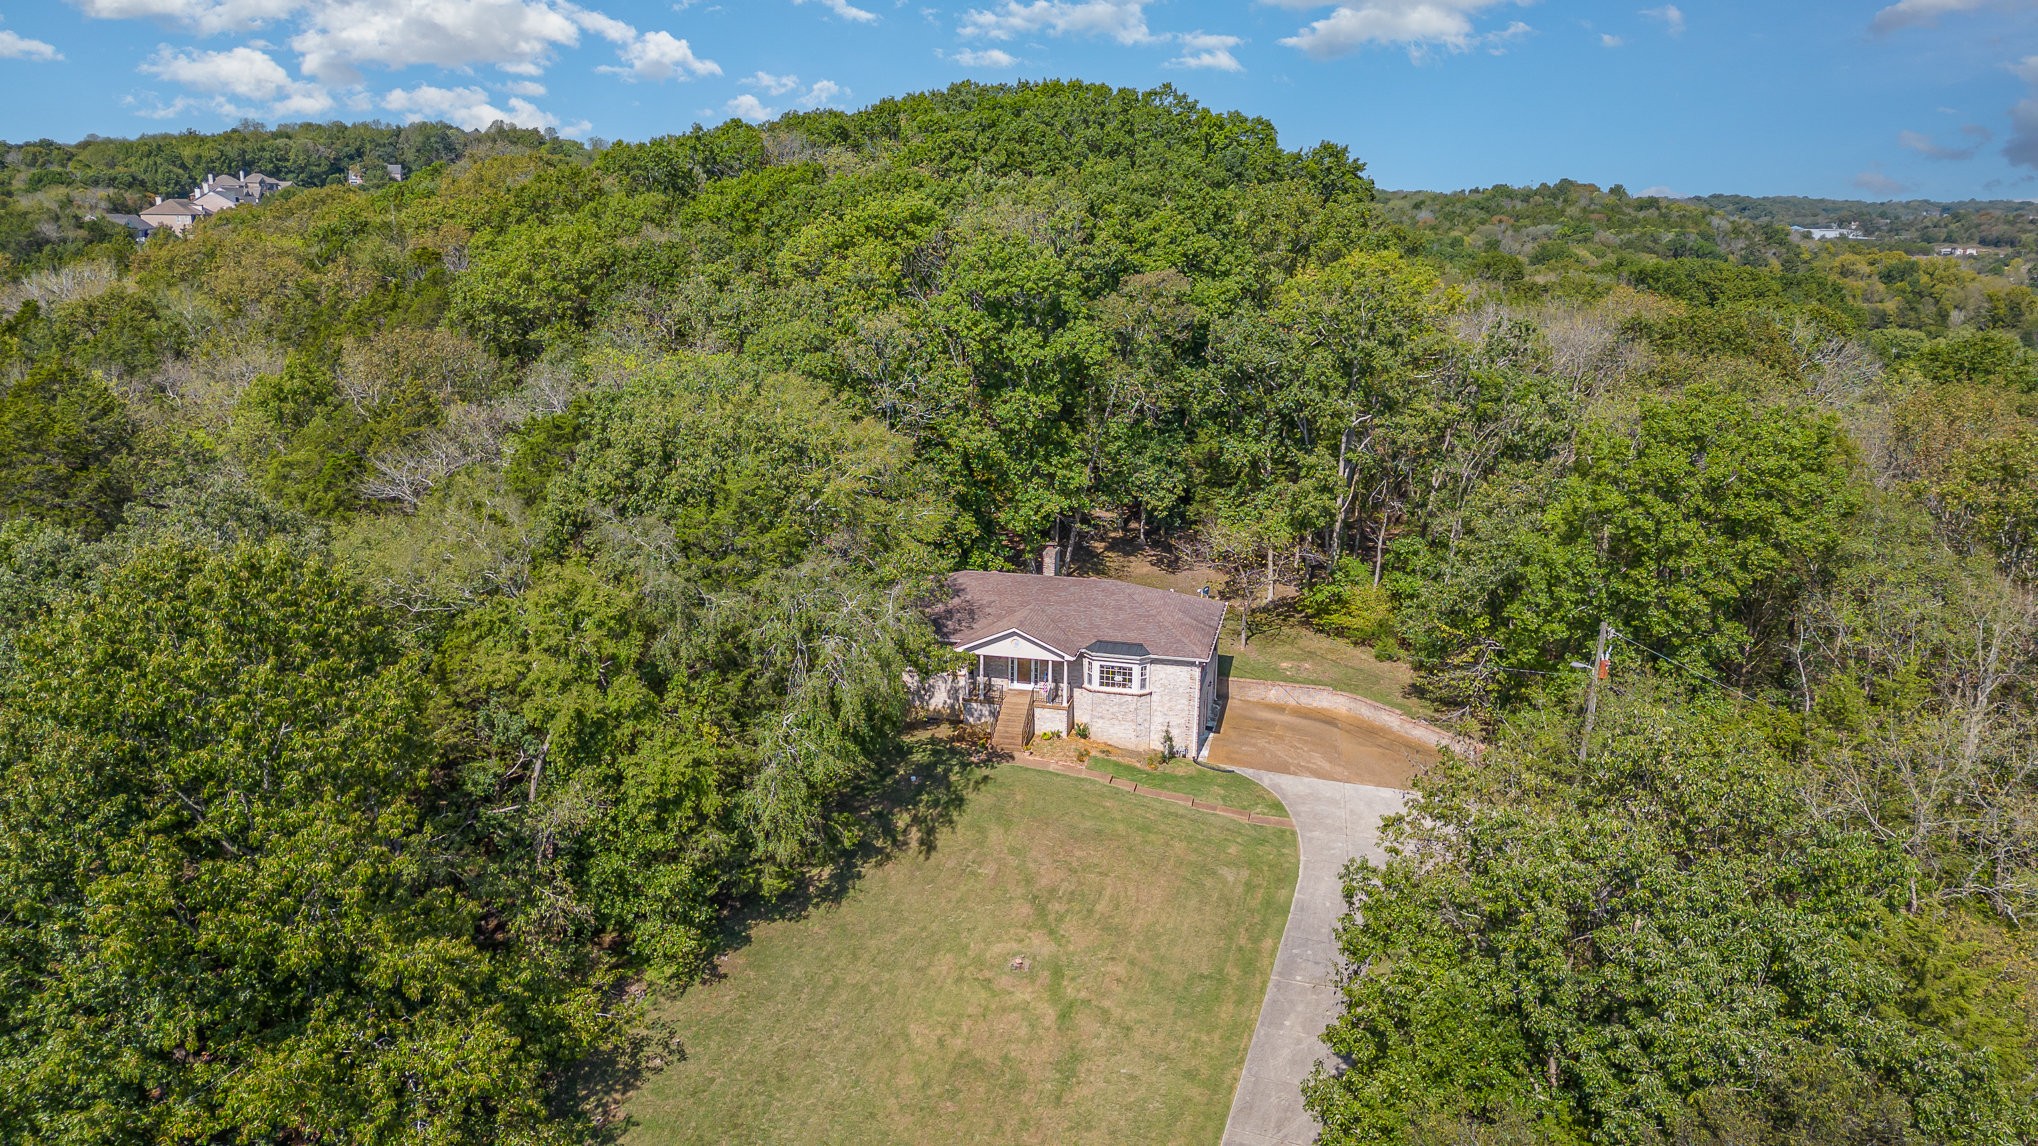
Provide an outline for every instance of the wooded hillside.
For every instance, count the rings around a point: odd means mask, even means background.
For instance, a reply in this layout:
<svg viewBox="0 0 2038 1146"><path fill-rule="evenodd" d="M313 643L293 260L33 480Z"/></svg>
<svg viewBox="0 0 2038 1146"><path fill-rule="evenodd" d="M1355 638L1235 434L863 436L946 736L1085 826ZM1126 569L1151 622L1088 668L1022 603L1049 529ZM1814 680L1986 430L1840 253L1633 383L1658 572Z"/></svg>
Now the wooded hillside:
<svg viewBox="0 0 2038 1146"><path fill-rule="evenodd" d="M1179 93L1052 83L949 90L594 149L530 132L315 127L9 149L0 244L0 1138L57 1142L582 1141L595 1132L576 1069L629 1043L642 983L702 975L733 914L799 891L893 815L904 670L940 657L917 609L953 568L1021 568L1045 546L1121 530L1227 569L1242 602L1283 581L1324 631L1412 660L1425 699L1495 742L1491 756L1431 774L1393 862L1354 873L1348 1011L1334 1037L1356 1068L1309 1090L1330 1142L2015 1142L2038 1134L2038 790L2038 308L2025 255L1986 263L1800 242L1782 225L1581 184L1383 197L1342 147L1284 148L1267 121L1202 109ZM140 244L91 215L243 165L301 185ZM1601 623L1617 634L1595 733L1581 748L1580 704ZM362 159L411 167L402 183L323 185Z"/></svg>

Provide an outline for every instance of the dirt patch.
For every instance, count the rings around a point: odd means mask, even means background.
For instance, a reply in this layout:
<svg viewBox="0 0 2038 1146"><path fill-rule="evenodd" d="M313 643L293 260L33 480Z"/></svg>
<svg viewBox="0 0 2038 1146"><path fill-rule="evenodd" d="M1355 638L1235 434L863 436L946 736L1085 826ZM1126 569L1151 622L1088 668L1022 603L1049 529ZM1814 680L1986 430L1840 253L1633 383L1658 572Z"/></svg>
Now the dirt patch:
<svg viewBox="0 0 2038 1146"><path fill-rule="evenodd" d="M1210 742L1208 758L1211 763L1371 786L1406 789L1417 771L1439 758L1431 745L1379 728L1350 715L1292 705L1235 700L1227 704L1219 730Z"/></svg>

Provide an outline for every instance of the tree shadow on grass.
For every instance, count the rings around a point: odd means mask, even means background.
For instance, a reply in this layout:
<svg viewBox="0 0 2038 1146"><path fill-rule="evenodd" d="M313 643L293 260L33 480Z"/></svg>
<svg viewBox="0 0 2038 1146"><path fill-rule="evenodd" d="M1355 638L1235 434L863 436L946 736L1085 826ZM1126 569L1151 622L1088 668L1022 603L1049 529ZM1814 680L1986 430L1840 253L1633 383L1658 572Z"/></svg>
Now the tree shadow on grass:
<svg viewBox="0 0 2038 1146"><path fill-rule="evenodd" d="M868 871L909 854L931 857L972 796L988 781L991 770L1002 758L968 730L922 729L919 734L897 742L882 776L843 810L855 826L855 843L825 868L817 869L782 894L729 914L721 938L724 953L746 946L755 927L763 923L798 919L841 901Z"/></svg>
<svg viewBox="0 0 2038 1146"><path fill-rule="evenodd" d="M809 873L781 895L732 910L725 918L718 942L722 958L747 946L759 924L798 919L844 900L867 871L907 855L932 856L975 792L983 786L1002 757L969 730L923 729L892 744L876 780L841 809L844 824L854 822L854 843L831 864ZM591 1142L618 1142L632 1125L622 1106L650 1075L686 1059L672 1023L651 1007L622 1044L581 1064L567 1087L577 1108L592 1114L599 1123ZM618 989L617 1004L630 1007L642 1003L646 985L635 979ZM720 980L719 957L688 990Z"/></svg>

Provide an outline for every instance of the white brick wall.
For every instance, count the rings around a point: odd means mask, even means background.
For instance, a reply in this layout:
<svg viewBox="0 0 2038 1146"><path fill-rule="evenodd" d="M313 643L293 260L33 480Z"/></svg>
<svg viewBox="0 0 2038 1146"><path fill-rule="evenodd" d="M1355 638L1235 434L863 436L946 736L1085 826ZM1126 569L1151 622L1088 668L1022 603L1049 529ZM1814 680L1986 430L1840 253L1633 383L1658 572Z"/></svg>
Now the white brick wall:
<svg viewBox="0 0 2038 1146"><path fill-rule="evenodd" d="M1153 660L1147 666L1148 692L1134 694L1092 689L1078 689L1073 698L1073 721L1089 725L1091 738L1139 752L1161 750L1165 733L1171 732L1178 752L1192 756L1200 749L1207 708L1206 667L1196 663Z"/></svg>
<svg viewBox="0 0 2038 1146"><path fill-rule="evenodd" d="M1074 694L1073 712L1076 723L1088 724L1091 738L1140 752L1148 750L1148 731L1152 697L1146 693L1124 693L1083 688Z"/></svg>
<svg viewBox="0 0 2038 1146"><path fill-rule="evenodd" d="M1194 663L1153 661L1149 667L1149 682L1154 694L1148 747L1157 750L1162 746L1164 733L1171 731L1177 752L1193 756L1200 746L1202 679L1201 666Z"/></svg>

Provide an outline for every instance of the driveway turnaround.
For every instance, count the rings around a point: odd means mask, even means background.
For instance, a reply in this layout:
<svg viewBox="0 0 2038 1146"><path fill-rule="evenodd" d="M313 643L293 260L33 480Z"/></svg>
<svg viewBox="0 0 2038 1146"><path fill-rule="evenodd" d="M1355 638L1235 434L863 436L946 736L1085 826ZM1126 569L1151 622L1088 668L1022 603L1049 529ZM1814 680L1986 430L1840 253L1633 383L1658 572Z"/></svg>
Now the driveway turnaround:
<svg viewBox="0 0 2038 1146"><path fill-rule="evenodd" d="M1304 1146L1316 1142L1318 1127L1303 1107L1300 1086L1320 1060L1336 1064L1321 1036L1337 1015L1339 959L1334 932L1344 908L1341 873L1347 861L1359 855L1382 859L1378 837L1381 817L1401 810L1409 794L1398 790L1238 767L1238 771L1269 789L1285 804L1297 829L1301 860L1292 907L1223 1138L1224 1146Z"/></svg>
<svg viewBox="0 0 2038 1146"><path fill-rule="evenodd" d="M1210 738L1205 759L1212 763L1239 769L1263 769L1369 786L1405 788L1417 769L1438 759L1437 748L1345 713L1290 704L1232 698L1226 701L1220 730Z"/></svg>

